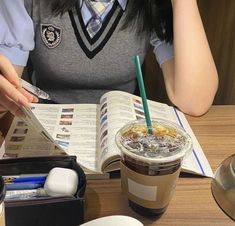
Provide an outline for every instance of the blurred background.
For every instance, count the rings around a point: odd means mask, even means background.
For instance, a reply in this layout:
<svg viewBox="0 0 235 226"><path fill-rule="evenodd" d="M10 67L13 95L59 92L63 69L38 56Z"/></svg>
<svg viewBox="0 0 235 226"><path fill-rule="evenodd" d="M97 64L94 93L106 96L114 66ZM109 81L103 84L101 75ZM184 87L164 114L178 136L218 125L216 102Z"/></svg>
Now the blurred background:
<svg viewBox="0 0 235 226"><path fill-rule="evenodd" d="M207 36L211 49L217 68L219 76L219 88L213 104L235 104L235 0L198 0L199 7ZM147 91L147 98L150 99L162 102L169 103L165 89L162 75L161 70L157 64L151 49L146 58L144 68L145 79L145 83Z"/></svg>

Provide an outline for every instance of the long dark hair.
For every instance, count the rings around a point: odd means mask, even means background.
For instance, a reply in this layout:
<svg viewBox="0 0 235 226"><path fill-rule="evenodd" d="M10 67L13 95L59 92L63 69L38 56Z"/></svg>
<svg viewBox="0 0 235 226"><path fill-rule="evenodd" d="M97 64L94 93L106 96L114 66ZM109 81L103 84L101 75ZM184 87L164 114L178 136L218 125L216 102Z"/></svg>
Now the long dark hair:
<svg viewBox="0 0 235 226"><path fill-rule="evenodd" d="M172 42L173 38L173 20L171 0L129 0L128 3L127 11L125 19L125 22L122 27L124 30L128 27L136 28L136 31L138 34L155 31L157 35L161 40L165 40L167 42ZM52 0L52 4L51 6L52 12L56 15L63 14L74 6L77 2L82 0Z"/></svg>

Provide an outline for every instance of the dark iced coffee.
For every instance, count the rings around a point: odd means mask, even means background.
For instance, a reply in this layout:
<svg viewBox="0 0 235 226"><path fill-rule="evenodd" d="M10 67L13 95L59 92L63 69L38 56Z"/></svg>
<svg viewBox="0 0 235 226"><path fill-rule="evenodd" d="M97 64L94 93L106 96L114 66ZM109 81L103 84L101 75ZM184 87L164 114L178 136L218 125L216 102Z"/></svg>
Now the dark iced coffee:
<svg viewBox="0 0 235 226"><path fill-rule="evenodd" d="M192 142L188 134L179 126L172 122L160 119L152 120L153 134L149 134L144 120L139 120L129 123L120 130L118 132L116 136L116 142L121 152L122 159L121 166L122 187L123 191L127 193L130 205L136 212L146 216L154 216L162 214L166 209L173 194L180 171L182 161L185 156L192 148Z"/></svg>

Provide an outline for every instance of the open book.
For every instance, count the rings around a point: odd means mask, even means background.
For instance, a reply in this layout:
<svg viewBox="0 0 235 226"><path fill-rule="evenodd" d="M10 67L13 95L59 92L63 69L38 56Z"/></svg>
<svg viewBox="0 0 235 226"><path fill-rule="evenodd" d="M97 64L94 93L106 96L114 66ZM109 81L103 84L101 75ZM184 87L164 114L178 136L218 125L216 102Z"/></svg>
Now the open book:
<svg viewBox="0 0 235 226"><path fill-rule="evenodd" d="M113 171L119 169L120 152L115 143L115 134L123 125L132 120L144 118L144 113L140 97L125 92L117 91L110 91L103 95L100 100L100 104L32 104L31 109L26 109L27 113L26 123L18 118L14 119L5 140L5 152L4 157L16 157L65 154L76 155L78 163L88 172L100 173ZM170 120L182 126L191 135L193 142L193 152L183 161L182 171L209 177L213 177L213 173L200 145L189 125L183 113L179 111L175 108L164 104L148 100L150 115L153 118L162 118Z"/></svg>

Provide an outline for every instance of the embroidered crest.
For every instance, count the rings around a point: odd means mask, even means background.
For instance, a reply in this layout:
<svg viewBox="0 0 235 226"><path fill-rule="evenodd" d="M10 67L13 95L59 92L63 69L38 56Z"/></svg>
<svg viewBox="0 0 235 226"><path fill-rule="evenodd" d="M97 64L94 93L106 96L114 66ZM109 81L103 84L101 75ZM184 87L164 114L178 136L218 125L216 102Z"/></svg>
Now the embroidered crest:
<svg viewBox="0 0 235 226"><path fill-rule="evenodd" d="M62 32L62 28L57 27L51 24L41 24L41 36L44 43L47 47L51 49L56 47L60 44L61 40Z"/></svg>

